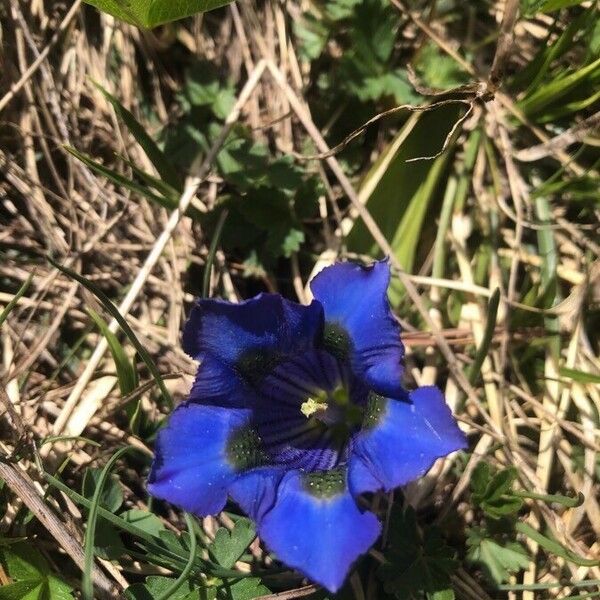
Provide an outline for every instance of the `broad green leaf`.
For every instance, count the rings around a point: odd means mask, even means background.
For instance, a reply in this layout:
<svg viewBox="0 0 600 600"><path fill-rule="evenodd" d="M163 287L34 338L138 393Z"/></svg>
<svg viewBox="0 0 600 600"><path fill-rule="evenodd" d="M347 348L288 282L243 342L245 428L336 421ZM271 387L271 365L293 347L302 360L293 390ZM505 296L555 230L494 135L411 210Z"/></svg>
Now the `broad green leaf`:
<svg viewBox="0 0 600 600"><path fill-rule="evenodd" d="M450 598L451 586L450 576L456 569L458 564L454 557L454 552L446 543L441 534L440 530L433 526L426 527L421 534L413 508L407 508L404 512L396 508L391 516L387 547L385 552L386 563L382 564L378 571L378 575L383 582L385 590L400 600L419 598L424 592L430 600Z"/></svg>
<svg viewBox="0 0 600 600"><path fill-rule="evenodd" d="M256 536L256 532L253 524L249 519L241 518L235 524L231 531L223 527L219 528L215 535L215 539L209 547L211 553L220 565L226 568L232 568L246 550L248 546Z"/></svg>
<svg viewBox="0 0 600 600"><path fill-rule="evenodd" d="M489 537L486 531L478 528L473 528L469 533L467 544L469 548L467 555L467 561L480 565L491 580L497 584L507 581L511 573L517 572L528 567L530 560L522 546L514 541L501 545Z"/></svg>
<svg viewBox="0 0 600 600"><path fill-rule="evenodd" d="M521 498L514 495L510 489L517 476L516 468L511 467L502 470L491 477L489 466L485 462L480 462L474 472L471 482L471 487L473 494L473 502L478 506L490 517L497 519L516 512L521 508L523 502Z"/></svg>
<svg viewBox="0 0 600 600"><path fill-rule="evenodd" d="M160 576L149 576L144 583L137 583L128 587L125 593L126 598L133 600L155 600L161 597L171 586L175 580L171 578ZM187 581L171 596L171 600L208 600L216 597L216 593L211 590L211 595L206 595L207 590L201 590Z"/></svg>
<svg viewBox="0 0 600 600"><path fill-rule="evenodd" d="M400 263L406 271L411 272L415 264L419 242L423 239L433 239L436 233L435 212L433 205L443 196L445 170L452 147L434 160L406 161L411 158L434 155L442 148L446 137L459 116L459 108L455 106L446 106L427 113L414 113L375 163L363 180L359 193L361 201L366 202L368 209L389 242ZM348 251L374 256L378 255L378 248L362 221L356 221L347 238ZM390 296L393 302L397 303L401 296L398 288L391 285Z"/></svg>
<svg viewBox="0 0 600 600"><path fill-rule="evenodd" d="M136 26L149 29L165 23L181 19L197 13L205 12L228 4L230 0L84 0L88 3L103 11L108 13L119 19Z"/></svg>
<svg viewBox="0 0 600 600"><path fill-rule="evenodd" d="M463 70L455 60L440 50L438 46L432 42L427 42L419 51L416 58L411 62L424 85L434 89L450 89L469 82L471 76Z"/></svg>
<svg viewBox="0 0 600 600"><path fill-rule="evenodd" d="M225 593L224 597L228 600L251 600L255 598L259 598L265 595L270 594L270 590L264 586L259 578L245 578L230 585L224 584Z"/></svg>
<svg viewBox="0 0 600 600"><path fill-rule="evenodd" d="M29 579L27 580L17 581L0 587L0 600L43 600L44 585L40 579Z"/></svg>
<svg viewBox="0 0 600 600"><path fill-rule="evenodd" d="M159 538L161 532L165 531L165 526L159 518L151 512L139 509L131 509L124 512L119 515L124 521L133 525L137 528Z"/></svg>
<svg viewBox="0 0 600 600"><path fill-rule="evenodd" d="M480 498L484 498L485 491L492 477L490 464L482 460L476 465L476 466L472 473L470 485L475 501Z"/></svg>
<svg viewBox="0 0 600 600"><path fill-rule="evenodd" d="M15 543L8 546L0 546L0 560L7 575L12 579L13 583L0 587L0 600L72 600L71 587L54 575L45 559L32 543L28 541Z"/></svg>
<svg viewBox="0 0 600 600"><path fill-rule="evenodd" d="M119 509L123 502L123 493L116 476L112 476L106 481L100 497L100 506L113 513ZM102 470L98 468L88 468L85 472L82 485L82 492L84 496L90 499L92 498L96 489Z"/></svg>

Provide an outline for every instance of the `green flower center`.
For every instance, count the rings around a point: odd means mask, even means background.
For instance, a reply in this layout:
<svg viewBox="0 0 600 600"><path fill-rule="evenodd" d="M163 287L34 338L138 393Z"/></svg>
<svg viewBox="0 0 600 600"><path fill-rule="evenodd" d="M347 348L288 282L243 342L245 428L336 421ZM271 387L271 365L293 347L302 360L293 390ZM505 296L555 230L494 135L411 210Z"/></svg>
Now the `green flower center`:
<svg viewBox="0 0 600 600"><path fill-rule="evenodd" d="M300 406L301 413L316 425L325 426L331 431L334 442L341 447L346 443L352 431L362 424L363 416L363 410L351 401L347 389L339 386L332 391L321 390L309 397Z"/></svg>

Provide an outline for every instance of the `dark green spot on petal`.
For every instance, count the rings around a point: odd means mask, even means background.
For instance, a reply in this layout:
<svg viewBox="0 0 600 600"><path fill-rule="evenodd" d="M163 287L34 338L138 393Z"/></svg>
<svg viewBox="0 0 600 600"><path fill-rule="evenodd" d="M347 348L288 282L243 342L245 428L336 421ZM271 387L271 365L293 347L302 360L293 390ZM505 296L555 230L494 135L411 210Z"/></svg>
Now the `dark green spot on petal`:
<svg viewBox="0 0 600 600"><path fill-rule="evenodd" d="M302 474L302 481L304 489L311 495L317 498L328 499L332 498L341 494L346 490L346 467L339 467L326 471L316 471Z"/></svg>
<svg viewBox="0 0 600 600"><path fill-rule="evenodd" d="M347 331L343 326L336 322L326 322L324 326L323 335L323 346L325 350L340 361L348 361L352 347L352 341Z"/></svg>
<svg viewBox="0 0 600 600"><path fill-rule="evenodd" d="M384 397L372 391L369 394L363 418L363 429L369 429L375 427L381 420L385 414L388 400Z"/></svg>
<svg viewBox="0 0 600 600"><path fill-rule="evenodd" d="M236 471L241 471L263 465L267 463L268 457L261 446L261 439L258 433L251 426L245 426L235 431L228 440L226 448L226 455L228 461Z"/></svg>
<svg viewBox="0 0 600 600"><path fill-rule="evenodd" d="M267 375L272 372L280 361L280 357L276 352L258 348L260 349L251 350L245 353L238 359L236 367L241 374L252 384L257 384Z"/></svg>

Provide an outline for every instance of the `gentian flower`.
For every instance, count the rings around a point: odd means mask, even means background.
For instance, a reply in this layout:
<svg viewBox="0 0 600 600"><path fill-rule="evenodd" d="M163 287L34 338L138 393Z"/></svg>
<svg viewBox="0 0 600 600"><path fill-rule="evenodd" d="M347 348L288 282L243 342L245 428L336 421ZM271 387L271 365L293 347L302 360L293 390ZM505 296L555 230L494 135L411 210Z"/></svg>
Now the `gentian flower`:
<svg viewBox="0 0 600 600"><path fill-rule="evenodd" d="M363 493L395 489L425 474L435 460L465 446L465 439L438 389L430 386L407 392L402 385L403 346L400 340L400 328L386 299L391 270L386 260L365 268L353 263L338 263L320 272L310 283L315 300L307 307L287 300L276 294L262 294L238 304L212 299L201 300L194 306L183 333L183 349L201 364L187 401L174 410L167 425L159 432L148 486L150 493L201 517L222 511L229 496L256 522L259 537L281 561L333 592L340 588L353 562L373 545L382 531L378 519L358 501Z"/></svg>

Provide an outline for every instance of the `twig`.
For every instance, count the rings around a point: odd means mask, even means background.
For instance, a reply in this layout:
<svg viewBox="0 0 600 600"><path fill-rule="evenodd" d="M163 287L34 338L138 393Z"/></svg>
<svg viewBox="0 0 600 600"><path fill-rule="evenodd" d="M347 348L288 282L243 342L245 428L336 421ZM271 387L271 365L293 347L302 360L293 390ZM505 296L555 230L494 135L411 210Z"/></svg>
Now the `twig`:
<svg viewBox="0 0 600 600"><path fill-rule="evenodd" d="M40 522L55 539L80 569L84 569L84 554L80 545L67 529L65 525L45 503L36 490L28 475L16 467L0 459L0 477L24 503ZM108 600L117 597L115 587L109 579L94 564L93 569L93 579L97 594Z"/></svg>

